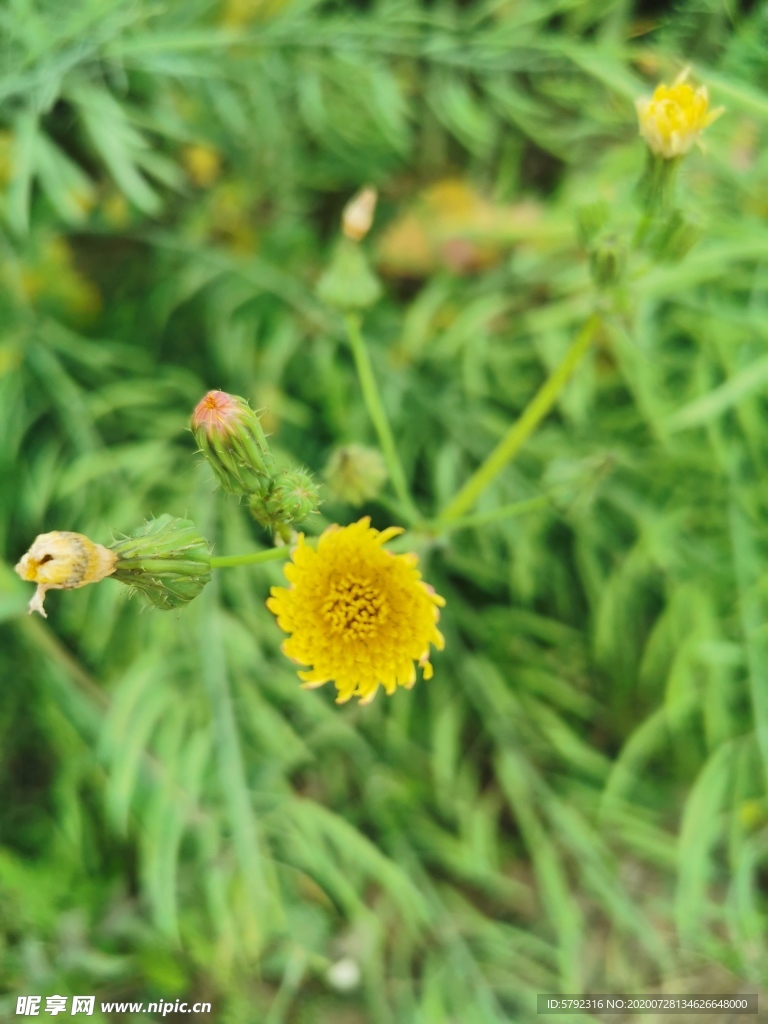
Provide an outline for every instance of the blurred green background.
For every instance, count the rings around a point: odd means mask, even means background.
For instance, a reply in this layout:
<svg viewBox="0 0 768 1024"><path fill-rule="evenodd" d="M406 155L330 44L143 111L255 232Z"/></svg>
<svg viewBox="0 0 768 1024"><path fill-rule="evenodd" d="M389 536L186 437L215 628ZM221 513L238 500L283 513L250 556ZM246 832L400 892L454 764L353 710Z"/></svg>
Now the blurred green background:
<svg viewBox="0 0 768 1024"><path fill-rule="evenodd" d="M768 879L768 420L768 150L768 10L764 3L531 0L323 3L310 0L7 0L0 9L0 527L5 566L0 577L0 1017L14 1020L16 994L93 994L100 1000L208 999L220 1024L483 1024L534 1020L536 992L755 992L766 984L766 883ZM384 297L364 319L372 359L414 497L425 515L435 516L518 416L595 307L602 316L597 339L552 413L476 506L491 521L436 537L410 532L426 577L447 600L434 679L367 707L333 705L333 690L302 691L264 601L280 565L221 570L200 599L177 614L148 610L111 582L47 598L48 622L24 614L31 591L10 569L40 531L73 529L104 543L154 514L190 515L220 554L259 550L270 539L215 488L186 428L191 408L209 387L234 391L260 409L276 453L321 474L335 445L374 442L340 318L316 297L346 200L365 183L381 191L375 226L364 246L384 282ZM681 168L680 207L689 226L686 245L630 254L622 279L605 287L605 268L634 228L633 192L645 160L633 103L688 65L726 112ZM313 531L369 513L379 528L401 521L390 491L360 510L326 499ZM605 225L585 246L582 207L602 201ZM492 521L495 508L544 495L537 510Z"/></svg>

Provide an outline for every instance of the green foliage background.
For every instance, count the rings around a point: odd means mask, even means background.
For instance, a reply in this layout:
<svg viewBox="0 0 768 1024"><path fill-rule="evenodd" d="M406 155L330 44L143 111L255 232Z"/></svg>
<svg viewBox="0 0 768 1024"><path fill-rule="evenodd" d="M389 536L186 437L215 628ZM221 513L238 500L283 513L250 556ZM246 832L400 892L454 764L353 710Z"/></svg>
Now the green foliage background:
<svg viewBox="0 0 768 1024"><path fill-rule="evenodd" d="M9 0L0 11L0 178L2 185L0 364L0 527L6 566L0 579L0 1012L12 1016L17 993L98 994L99 999L209 999L223 1022L490 1022L534 1020L537 991L754 991L765 984L768 738L767 523L768 237L768 21L765 4L685 0L674 8L629 0L327 3L304 0L191 0L163 5L143 0ZM222 553L256 550L270 542L196 461L186 425L191 407L210 386L242 394L267 412L276 452L319 473L335 443L374 441L340 319L315 297L345 200L363 183L382 190L369 251L423 187L459 177L500 208L524 202L535 216L460 239L494 249L483 270L386 277L385 297L365 319L371 355L416 502L436 516L527 403L597 304L602 328L554 412L478 504L490 522L437 537L410 533L428 579L445 598L446 653L435 658L435 679L367 707L335 707L331 690L301 691L264 600L280 566L220 570L202 598L178 614L145 610L111 582L48 598L49 622L25 616L30 589L10 569L38 532L67 528L104 542L155 514L189 515ZM727 111L682 167L681 201L701 240L683 260L662 263L634 254L621 287L597 292L576 226L580 206L604 199L618 239L632 228L632 192L645 160L632 101L688 64ZM399 520L392 497L359 511L327 501L315 529L370 513L379 528ZM361 966L361 985L344 993L327 980L328 966L347 957ZM550 494L546 508L493 520L495 508Z"/></svg>

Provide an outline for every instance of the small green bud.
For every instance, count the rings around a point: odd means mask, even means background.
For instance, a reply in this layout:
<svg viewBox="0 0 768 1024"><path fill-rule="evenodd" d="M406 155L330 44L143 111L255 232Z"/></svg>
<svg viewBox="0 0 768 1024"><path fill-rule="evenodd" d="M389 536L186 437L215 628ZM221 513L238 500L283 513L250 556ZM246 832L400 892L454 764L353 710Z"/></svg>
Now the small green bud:
<svg viewBox="0 0 768 1024"><path fill-rule="evenodd" d="M255 519L264 527L274 529L280 526L289 526L301 522L317 509L319 504L318 490L309 473L300 469L278 473L273 479L268 490L261 494L252 495L249 501L249 507Z"/></svg>
<svg viewBox="0 0 768 1024"><path fill-rule="evenodd" d="M332 255L330 264L319 280L317 286L317 294L323 302L342 311L348 311L364 309L374 304L381 297L382 290L380 282L370 268L365 254L358 244L347 237L342 237L336 246Z"/></svg>
<svg viewBox="0 0 768 1024"><path fill-rule="evenodd" d="M608 287L618 282L623 274L626 261L626 251L624 246L615 235L608 234L598 239L590 253L590 270L594 281L598 288Z"/></svg>
<svg viewBox="0 0 768 1024"><path fill-rule="evenodd" d="M672 263L677 262L684 258L699 240L701 236L700 230L694 225L689 222L679 210L674 210L665 222L655 225L647 240L647 248L657 262Z"/></svg>
<svg viewBox="0 0 768 1024"><path fill-rule="evenodd" d="M191 429L200 450L213 470L219 484L228 493L246 497L265 488L274 470L274 461L258 417L243 398L220 391L210 391L196 406L191 419Z"/></svg>
<svg viewBox="0 0 768 1024"><path fill-rule="evenodd" d="M603 201L599 201L580 206L577 211L577 228L579 239L584 248L589 249L595 242L598 236L608 224L610 213L607 203Z"/></svg>
<svg viewBox="0 0 768 1024"><path fill-rule="evenodd" d="M117 555L112 577L142 593L153 606L165 610L179 607L197 597L211 578L210 547L191 521L164 514L148 522L131 536L112 544L109 549Z"/></svg>
<svg viewBox="0 0 768 1024"><path fill-rule="evenodd" d="M350 444L336 449L332 454L326 466L324 473L331 494L339 500L357 507L377 496L387 477L387 470L379 450L356 444Z"/></svg>

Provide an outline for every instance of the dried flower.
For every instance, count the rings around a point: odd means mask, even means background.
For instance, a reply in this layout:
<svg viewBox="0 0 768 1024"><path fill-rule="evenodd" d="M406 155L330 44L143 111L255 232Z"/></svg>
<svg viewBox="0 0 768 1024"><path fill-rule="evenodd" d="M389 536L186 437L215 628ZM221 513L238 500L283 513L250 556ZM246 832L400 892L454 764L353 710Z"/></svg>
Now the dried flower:
<svg viewBox="0 0 768 1024"><path fill-rule="evenodd" d="M377 191L371 187L366 187L357 192L345 206L342 215L342 232L348 238L357 242L361 241L368 233L372 225L377 201Z"/></svg>
<svg viewBox="0 0 768 1024"><path fill-rule="evenodd" d="M636 100L639 123L639 131L654 154L669 160L686 154L697 141L703 130L715 121L724 111L722 107L710 111L707 87L702 85L695 89L685 81L689 72L685 69L670 88L664 84L658 85L650 99L644 98Z"/></svg>
<svg viewBox="0 0 768 1024"><path fill-rule="evenodd" d="M38 583L37 589L29 604L29 612L38 611L43 617L47 617L43 604L46 592L51 589L74 589L97 582L114 573L117 557L114 552L78 533L65 531L53 531L37 537L28 551L14 569L23 580Z"/></svg>
<svg viewBox="0 0 768 1024"><path fill-rule="evenodd" d="M338 691L337 704L359 695L364 705L373 700L380 684L390 696L399 685L410 689L416 681L416 661L423 670L424 679L431 678L430 644L441 650L445 641L438 629L439 609L446 602L421 580L416 554L396 555L384 549L384 543L403 530L395 526L381 532L371 527L368 516L346 527L331 527L322 535L315 550L306 545L302 536L284 572L291 585L287 588L272 588L267 604L283 630L291 635L283 644L283 652L298 664L311 665L310 670L298 672L306 687L313 688L333 680Z"/></svg>
<svg viewBox="0 0 768 1024"><path fill-rule="evenodd" d="M48 589L74 589L100 581L108 576L141 592L156 608L167 609L175 608L197 597L211 577L210 546L199 534L192 522L165 514L146 523L133 534L105 547L78 533L56 531L38 536L16 567L16 572L25 580L38 583L38 587L29 605L30 612L35 611L46 617L42 602Z"/></svg>

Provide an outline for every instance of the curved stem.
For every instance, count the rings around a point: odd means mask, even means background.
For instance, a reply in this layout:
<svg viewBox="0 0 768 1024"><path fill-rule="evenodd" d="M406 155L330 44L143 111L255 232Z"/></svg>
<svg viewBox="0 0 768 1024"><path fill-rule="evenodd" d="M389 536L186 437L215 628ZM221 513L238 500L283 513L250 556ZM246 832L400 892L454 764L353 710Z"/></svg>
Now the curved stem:
<svg viewBox="0 0 768 1024"><path fill-rule="evenodd" d="M536 394L519 418L509 429L497 446L449 503L437 520L437 525L442 525L457 519L473 507L482 492L514 457L542 420L551 409L590 345L600 322L599 314L593 314L587 321L566 353L562 361Z"/></svg>
<svg viewBox="0 0 768 1024"><path fill-rule="evenodd" d="M211 568L221 568L264 563L289 557L291 553L291 546L283 546L247 554L212 557L210 561Z"/></svg>
<svg viewBox="0 0 768 1024"><path fill-rule="evenodd" d="M360 318L353 314L347 314L344 319L366 408L376 431L392 484L405 512L412 521L419 521L421 516L412 499L387 416L382 402L373 372L370 359L360 327Z"/></svg>
<svg viewBox="0 0 768 1024"><path fill-rule="evenodd" d="M512 518L552 506L553 502L551 495L544 495L505 505L489 511L454 519L449 522L438 519L421 524L420 528L428 532L433 531L438 534L444 534L470 528L482 526L508 518Z"/></svg>

